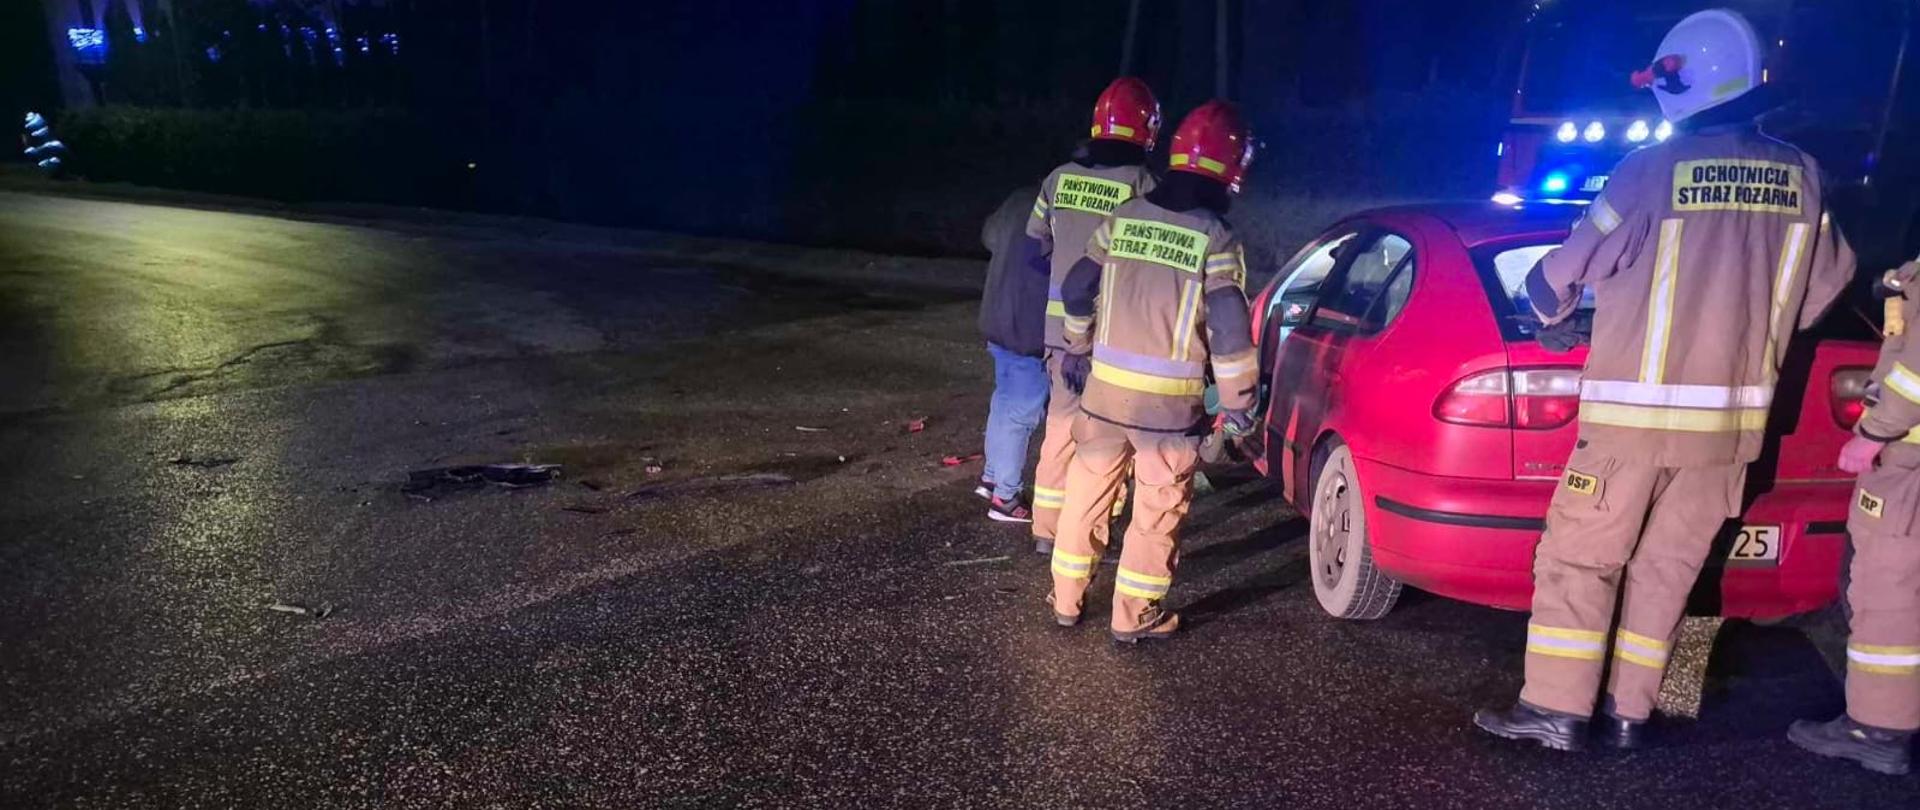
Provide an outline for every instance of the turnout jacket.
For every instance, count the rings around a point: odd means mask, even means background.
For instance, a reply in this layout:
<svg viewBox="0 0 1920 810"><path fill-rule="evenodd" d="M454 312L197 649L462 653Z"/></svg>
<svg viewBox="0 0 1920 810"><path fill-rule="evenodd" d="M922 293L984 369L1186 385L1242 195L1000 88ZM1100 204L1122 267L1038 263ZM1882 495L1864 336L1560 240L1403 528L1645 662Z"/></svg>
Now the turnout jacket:
<svg viewBox="0 0 1920 810"><path fill-rule="evenodd" d="M1085 254L1085 248L1095 229L1122 204L1153 190L1155 179L1144 165L1087 166L1077 162L1068 162L1056 168L1043 180L1026 228L1026 235L1040 243L1042 251L1051 253L1044 339L1047 349L1064 350L1067 346L1063 336L1064 310L1062 288L1071 269Z"/></svg>
<svg viewBox="0 0 1920 810"><path fill-rule="evenodd" d="M1920 342L1906 333L1920 321L1920 259L1886 274L1882 285L1896 296L1889 301L1884 343L1872 378L1875 384L1871 391L1870 406L1856 426L1858 434L1880 441L1920 445L1920 433L1914 430L1920 426ZM1920 457L1920 450L1912 454Z"/></svg>
<svg viewBox="0 0 1920 810"><path fill-rule="evenodd" d="M1221 217L1204 207L1178 213L1141 198L1126 202L1094 229L1086 247L1086 259L1073 268L1065 282L1063 333L1069 353L1093 356L1081 408L1090 417L1127 428L1164 433L1194 433L1202 427L1207 372L1211 366L1223 410L1245 410L1254 406L1259 364L1250 339L1247 302L1243 290L1246 270L1242 243Z"/></svg>
<svg viewBox="0 0 1920 810"><path fill-rule="evenodd" d="M1546 256L1529 274L1526 287L1533 309L1549 325L1572 315L1586 286L1595 293L1592 344L1580 386L1579 436L1602 451L1656 466L1691 467L1751 462L1758 457L1779 371L1792 332L1811 326L1844 289L1854 271L1855 256L1828 213L1819 168L1811 157L1746 125L1700 131L1634 152L1618 165L1607 185L1562 246Z"/></svg>

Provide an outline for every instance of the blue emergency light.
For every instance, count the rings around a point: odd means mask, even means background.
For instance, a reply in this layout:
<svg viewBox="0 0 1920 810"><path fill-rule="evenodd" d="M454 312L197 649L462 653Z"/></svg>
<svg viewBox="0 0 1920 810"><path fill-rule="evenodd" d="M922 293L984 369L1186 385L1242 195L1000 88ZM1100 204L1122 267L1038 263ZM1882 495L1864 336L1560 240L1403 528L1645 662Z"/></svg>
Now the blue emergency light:
<svg viewBox="0 0 1920 810"><path fill-rule="evenodd" d="M1555 172L1546 175L1540 185L1540 189L1543 194L1550 195L1557 195L1565 193L1570 188L1570 179L1565 173Z"/></svg>

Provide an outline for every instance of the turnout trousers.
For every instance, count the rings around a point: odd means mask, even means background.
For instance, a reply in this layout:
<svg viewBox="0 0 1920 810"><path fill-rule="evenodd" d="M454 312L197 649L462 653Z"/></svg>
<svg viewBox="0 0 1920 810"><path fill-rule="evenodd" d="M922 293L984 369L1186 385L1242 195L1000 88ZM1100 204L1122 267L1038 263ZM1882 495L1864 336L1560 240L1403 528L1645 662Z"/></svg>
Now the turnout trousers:
<svg viewBox="0 0 1920 810"><path fill-rule="evenodd" d="M1115 579L1111 627L1118 632L1141 630L1149 610L1168 594L1178 559L1178 530L1189 508L1193 474L1198 462L1199 437L1131 430L1080 414L1073 422L1074 453L1066 484L1066 493L1052 558L1054 611L1063 615L1078 616L1107 544L1107 527L1116 500L1122 495L1130 462L1134 486L1132 519L1127 531Z"/></svg>
<svg viewBox="0 0 1920 810"><path fill-rule="evenodd" d="M1888 730L1905 731L1920 729L1920 532L1916 532L1916 515L1920 513L1920 447L1902 444L1889 447L1881 454L1882 465L1860 477L1848 523L1854 551L1848 597L1851 610L1846 693L1848 714L1856 723Z"/></svg>
<svg viewBox="0 0 1920 810"><path fill-rule="evenodd" d="M1572 455L1550 505L1546 529L1536 551L1532 608L1525 659L1525 683L1520 700L1537 707L1582 717L1591 716L1611 652L1608 712L1621 719L1646 720L1655 706L1671 646L1688 598L1714 539L1725 520L1739 514L1746 464L1674 468L1640 464L1582 444Z"/></svg>
<svg viewBox="0 0 1920 810"><path fill-rule="evenodd" d="M1059 366L1064 352L1057 349L1047 349L1046 366L1052 386L1045 417L1043 436L1034 478L1033 514L1032 533L1036 539L1052 542L1058 533L1062 508L1066 498L1067 482L1075 454L1074 423L1081 410L1081 397L1060 381ZM1100 546L1104 548L1109 538L1109 526L1103 523L1094 528ZM1117 517L1127 499L1124 485L1114 502L1112 514Z"/></svg>

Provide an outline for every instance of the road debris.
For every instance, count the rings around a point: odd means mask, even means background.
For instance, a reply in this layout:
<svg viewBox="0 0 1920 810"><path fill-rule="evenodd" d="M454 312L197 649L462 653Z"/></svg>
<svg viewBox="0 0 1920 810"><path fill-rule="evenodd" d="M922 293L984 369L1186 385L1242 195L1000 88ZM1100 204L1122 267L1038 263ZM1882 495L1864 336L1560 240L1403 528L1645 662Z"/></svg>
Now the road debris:
<svg viewBox="0 0 1920 810"><path fill-rule="evenodd" d="M745 490L791 486L796 483L792 476L776 473L751 473L699 478L644 486L628 494L626 499L642 501L691 496L707 496Z"/></svg>
<svg viewBox="0 0 1920 810"><path fill-rule="evenodd" d="M323 603L316 608L311 608L298 604L275 602L267 604L265 608L270 611L305 616L318 620L324 619L331 615L335 609L331 603Z"/></svg>
<svg viewBox="0 0 1920 810"><path fill-rule="evenodd" d="M664 471L664 467L657 464L650 464L645 467L644 470L648 475L658 475Z"/></svg>
<svg viewBox="0 0 1920 810"><path fill-rule="evenodd" d="M941 462L943 466L952 467L983 459L983 454L979 453L964 456L954 455L949 455L944 457Z"/></svg>
<svg viewBox="0 0 1920 810"><path fill-rule="evenodd" d="M488 464L425 469L410 471L407 480L401 487L404 493L414 494L441 489L469 489L492 485L510 489L518 489L546 484L560 477L562 468L559 464Z"/></svg>
<svg viewBox="0 0 1920 810"><path fill-rule="evenodd" d="M795 430L800 432L809 433L827 432L828 428L796 425Z"/></svg>
<svg viewBox="0 0 1920 810"><path fill-rule="evenodd" d="M927 428L928 417L924 416L910 421L906 424L906 432L911 433L918 433L923 431Z"/></svg>
<svg viewBox="0 0 1920 810"><path fill-rule="evenodd" d="M981 565L1007 561L1012 558L1008 555L1002 555L993 557L948 561L943 564L950 567L956 567Z"/></svg>
<svg viewBox="0 0 1920 810"><path fill-rule="evenodd" d="M205 469L209 469L232 465L241 459L237 457L215 456L196 457L188 456L180 456L170 460L169 464L177 466L190 466Z"/></svg>

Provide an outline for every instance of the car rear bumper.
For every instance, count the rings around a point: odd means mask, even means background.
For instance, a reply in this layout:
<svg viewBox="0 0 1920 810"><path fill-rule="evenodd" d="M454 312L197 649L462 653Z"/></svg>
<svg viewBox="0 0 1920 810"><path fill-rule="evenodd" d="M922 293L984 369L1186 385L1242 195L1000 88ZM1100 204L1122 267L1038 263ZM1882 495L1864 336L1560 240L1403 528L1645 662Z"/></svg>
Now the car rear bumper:
<svg viewBox="0 0 1920 810"><path fill-rule="evenodd" d="M1365 507L1375 560L1381 568L1407 584L1450 598L1507 609L1527 609L1531 600L1533 556L1556 481L1463 479L1429 475L1356 458L1357 471L1370 500ZM1697 610L1741 617L1776 617L1817 609L1835 597L1851 484L1840 481L1781 484L1758 497L1739 521L1730 521L1711 552L1692 606ZM1741 524L1781 526L1781 551L1776 562L1727 562L1734 535Z"/></svg>

